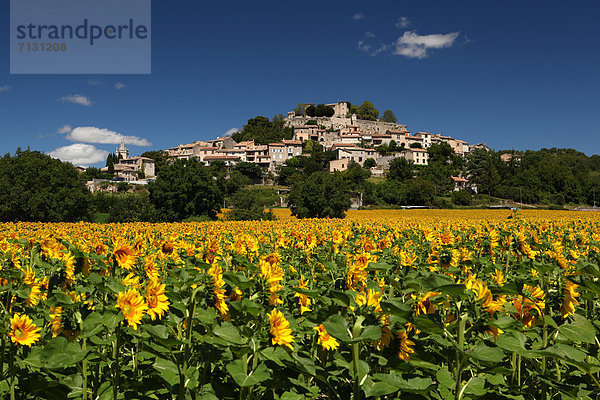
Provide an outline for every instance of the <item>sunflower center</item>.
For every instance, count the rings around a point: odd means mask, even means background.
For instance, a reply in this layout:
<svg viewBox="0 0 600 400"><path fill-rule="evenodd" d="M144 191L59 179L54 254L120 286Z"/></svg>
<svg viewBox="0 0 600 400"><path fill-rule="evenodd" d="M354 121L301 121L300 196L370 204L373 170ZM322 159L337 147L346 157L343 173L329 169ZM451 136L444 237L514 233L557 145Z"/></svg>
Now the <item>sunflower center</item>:
<svg viewBox="0 0 600 400"><path fill-rule="evenodd" d="M19 340L25 339L26 335L27 336L26 332L20 329L21 328L16 328L14 333L15 337Z"/></svg>
<svg viewBox="0 0 600 400"><path fill-rule="evenodd" d="M158 302L157 296L154 294L150 294L147 299L149 307L154 308L157 306Z"/></svg>
<svg viewBox="0 0 600 400"><path fill-rule="evenodd" d="M130 304L126 304L125 306L124 304L123 311L124 315L131 315L133 310L133 308Z"/></svg>

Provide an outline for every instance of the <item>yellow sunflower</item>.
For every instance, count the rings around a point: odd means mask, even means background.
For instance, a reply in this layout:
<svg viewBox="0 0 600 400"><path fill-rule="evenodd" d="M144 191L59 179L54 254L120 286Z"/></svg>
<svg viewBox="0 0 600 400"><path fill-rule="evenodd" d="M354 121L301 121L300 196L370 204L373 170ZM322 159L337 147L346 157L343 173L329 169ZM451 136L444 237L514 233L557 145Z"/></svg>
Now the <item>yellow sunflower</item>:
<svg viewBox="0 0 600 400"><path fill-rule="evenodd" d="M271 327L270 332L273 337L272 340L272 344L277 344L286 346L293 350L291 343L294 342L294 338L292 335L292 331L289 326L289 323L286 319L282 312L278 311L276 308L272 310L272 312L267 314L269 317Z"/></svg>
<svg viewBox="0 0 600 400"><path fill-rule="evenodd" d="M116 307L121 309L130 326L137 331L137 326L148 309L148 307L143 298L136 289L130 289L125 292L120 292L118 295L117 303Z"/></svg>
<svg viewBox="0 0 600 400"><path fill-rule="evenodd" d="M135 250L130 247L127 243L122 240L118 240L120 241L115 242L113 253L114 258L117 262L119 266L127 270L131 269L134 265L136 261L136 254Z"/></svg>
<svg viewBox="0 0 600 400"><path fill-rule="evenodd" d="M146 299L148 306L147 314L150 315L151 319L155 320L157 316L160 320L169 308L169 302L165 294L165 284L161 284L160 281L155 280L151 280L146 288Z"/></svg>
<svg viewBox="0 0 600 400"><path fill-rule="evenodd" d="M324 350L334 350L339 347L339 343L336 339L329 335L323 324L319 325L312 328L317 331L319 336L318 340L318 344L320 344Z"/></svg>
<svg viewBox="0 0 600 400"><path fill-rule="evenodd" d="M15 313L10 320L11 331L8 333L14 343L30 346L34 343L39 340L40 336L37 332L41 329L35 325L29 316Z"/></svg>

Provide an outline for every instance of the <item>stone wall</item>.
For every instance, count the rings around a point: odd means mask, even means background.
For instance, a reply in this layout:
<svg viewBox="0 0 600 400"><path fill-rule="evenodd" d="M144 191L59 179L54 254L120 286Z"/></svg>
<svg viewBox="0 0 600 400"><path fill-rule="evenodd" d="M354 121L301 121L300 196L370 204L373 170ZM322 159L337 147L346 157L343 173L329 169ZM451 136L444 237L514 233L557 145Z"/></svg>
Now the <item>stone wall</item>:
<svg viewBox="0 0 600 400"><path fill-rule="evenodd" d="M338 130L348 125L353 125L352 118L346 117L309 117L295 116L286 118L286 126L293 126L304 125L311 120L316 120L319 126L323 126L327 129L331 129ZM354 125L358 125L360 133L382 134L389 130L406 130L407 125L377 121L361 120L359 119L354 121Z"/></svg>

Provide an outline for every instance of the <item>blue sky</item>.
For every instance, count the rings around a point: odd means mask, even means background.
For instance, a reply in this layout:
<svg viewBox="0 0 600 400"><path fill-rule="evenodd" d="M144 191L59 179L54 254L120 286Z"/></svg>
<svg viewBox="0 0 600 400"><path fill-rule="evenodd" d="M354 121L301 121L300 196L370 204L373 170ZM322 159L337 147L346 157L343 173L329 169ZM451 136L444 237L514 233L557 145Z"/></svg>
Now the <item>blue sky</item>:
<svg viewBox="0 0 600 400"><path fill-rule="evenodd" d="M599 129L600 57L600 4L592 1L393 1L211 2L154 0L152 6L152 73L148 75L9 75L9 29L0 30L0 153L13 152L18 146L47 152L78 143L88 145L68 149L69 157L92 158L102 151L114 151L116 144L89 143L90 133L110 136L112 132L137 137L136 145L128 145L133 155L218 136L242 125L255 115L285 114L299 102L331 102L344 99L356 104L369 99L381 112L390 108L411 132L427 130L457 137L472 143L485 142L495 149L538 149L544 147L571 147L589 154L600 154L600 141L595 139ZM5 0L0 7L0 25L9 26L9 3ZM100 131L78 130L74 138L64 127L95 127Z"/></svg>

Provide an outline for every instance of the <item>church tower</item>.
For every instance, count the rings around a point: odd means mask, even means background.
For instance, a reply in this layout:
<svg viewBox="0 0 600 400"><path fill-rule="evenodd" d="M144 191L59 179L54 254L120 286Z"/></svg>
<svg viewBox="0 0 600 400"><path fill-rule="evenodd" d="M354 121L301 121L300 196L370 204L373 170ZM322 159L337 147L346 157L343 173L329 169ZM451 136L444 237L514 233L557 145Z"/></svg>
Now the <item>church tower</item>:
<svg viewBox="0 0 600 400"><path fill-rule="evenodd" d="M119 159L128 159L129 157L129 150L125 147L124 136L121 136L121 141L120 146L117 150L116 148L116 154Z"/></svg>

